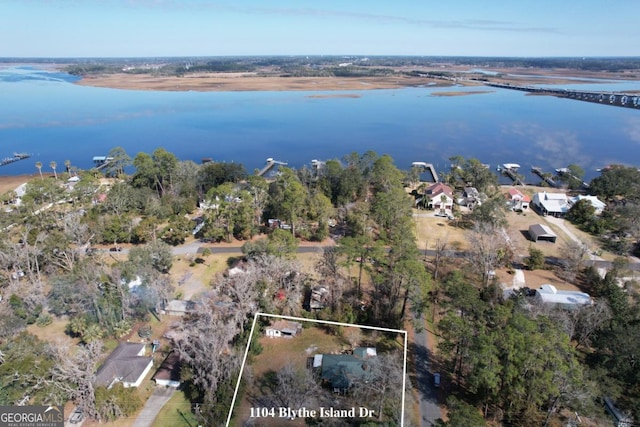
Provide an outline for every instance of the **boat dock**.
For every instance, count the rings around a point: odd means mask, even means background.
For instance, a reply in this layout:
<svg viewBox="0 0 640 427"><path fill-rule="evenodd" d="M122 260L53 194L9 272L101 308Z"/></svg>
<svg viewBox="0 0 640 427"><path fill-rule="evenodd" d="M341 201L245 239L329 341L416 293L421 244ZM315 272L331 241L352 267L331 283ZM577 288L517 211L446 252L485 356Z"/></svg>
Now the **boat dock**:
<svg viewBox="0 0 640 427"><path fill-rule="evenodd" d="M9 164L22 160L27 159L31 157L31 155L27 153L16 153L14 152L12 157L7 157L0 160L0 166L8 165Z"/></svg>
<svg viewBox="0 0 640 427"><path fill-rule="evenodd" d="M432 163L420 162L413 162L411 167L416 167L425 170L429 171L429 172L432 176L434 180L435 183L440 182L435 168Z"/></svg>
<svg viewBox="0 0 640 427"><path fill-rule="evenodd" d="M517 173L517 168L518 170L519 165L513 164L504 164L502 168L498 168L500 172L504 175L508 177L517 185L525 185L525 184Z"/></svg>
<svg viewBox="0 0 640 427"><path fill-rule="evenodd" d="M266 165L256 174L259 176L263 176L276 166L279 165L284 165L284 166L288 165L288 163L276 160L272 158L267 158L266 161Z"/></svg>
<svg viewBox="0 0 640 427"><path fill-rule="evenodd" d="M540 167L532 166L531 168L531 172L540 177L545 182L551 186L554 187L558 187L558 185L555 180L548 175L544 173Z"/></svg>

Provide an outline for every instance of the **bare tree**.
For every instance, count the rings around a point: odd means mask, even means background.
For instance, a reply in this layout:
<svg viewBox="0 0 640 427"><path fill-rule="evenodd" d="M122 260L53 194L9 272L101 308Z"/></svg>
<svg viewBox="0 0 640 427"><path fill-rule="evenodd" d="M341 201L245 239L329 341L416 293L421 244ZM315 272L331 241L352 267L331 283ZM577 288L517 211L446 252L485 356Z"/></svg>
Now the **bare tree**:
<svg viewBox="0 0 640 427"><path fill-rule="evenodd" d="M310 404L314 396L317 395L320 389L310 370L297 368L289 362L281 369L276 373L276 384L272 387L273 397L279 406L297 410Z"/></svg>
<svg viewBox="0 0 640 427"><path fill-rule="evenodd" d="M435 246L435 253L433 262L434 264L434 269L433 276L434 280L438 280L439 269L443 260L449 255L448 246L448 239L443 240L437 239Z"/></svg>
<svg viewBox="0 0 640 427"><path fill-rule="evenodd" d="M365 406L375 409L378 419L381 420L385 412L391 414L394 420L399 423L402 411L402 401L403 367L401 358L399 354L390 352L381 354L377 356L368 358L365 362L366 370L367 374L366 381L359 381L354 384L354 397Z"/></svg>
<svg viewBox="0 0 640 427"><path fill-rule="evenodd" d="M562 265L561 274L566 281L573 281L577 275L584 266L584 262L586 257L589 252L588 246L583 242L577 242L573 240L570 240L563 245L562 251L565 255Z"/></svg>
<svg viewBox="0 0 640 427"><path fill-rule="evenodd" d="M503 261L507 252L507 242L497 226L483 222L477 222L469 232L467 236L471 249L467 253L467 260L480 272L483 286L487 288L493 272Z"/></svg>
<svg viewBox="0 0 640 427"><path fill-rule="evenodd" d="M52 379L55 385L60 389L89 416L100 421L100 415L96 407L94 383L96 365L102 351L102 341L94 341L74 351L66 345L60 344L53 347L56 364L52 372Z"/></svg>

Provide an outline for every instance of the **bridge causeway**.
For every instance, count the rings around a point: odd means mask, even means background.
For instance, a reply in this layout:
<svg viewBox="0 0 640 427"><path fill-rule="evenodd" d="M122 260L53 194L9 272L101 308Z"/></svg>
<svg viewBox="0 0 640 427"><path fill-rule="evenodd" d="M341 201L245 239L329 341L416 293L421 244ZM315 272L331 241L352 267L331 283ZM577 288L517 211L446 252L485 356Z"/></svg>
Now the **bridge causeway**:
<svg viewBox="0 0 640 427"><path fill-rule="evenodd" d="M628 108L640 109L640 94L632 94L620 92L581 91L577 90L545 88L532 86L517 86L509 84L486 82L482 82L487 86L515 90L544 95L550 95L559 97L579 100L589 102Z"/></svg>

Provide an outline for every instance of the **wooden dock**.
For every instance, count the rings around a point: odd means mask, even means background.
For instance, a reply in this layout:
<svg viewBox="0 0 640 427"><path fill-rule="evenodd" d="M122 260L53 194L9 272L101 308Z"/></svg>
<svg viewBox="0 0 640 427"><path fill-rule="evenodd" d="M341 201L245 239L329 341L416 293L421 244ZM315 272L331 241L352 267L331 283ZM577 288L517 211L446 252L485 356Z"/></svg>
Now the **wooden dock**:
<svg viewBox="0 0 640 427"><path fill-rule="evenodd" d="M266 161L266 165L256 174L259 176L263 176L276 166L279 165L284 165L284 166L288 165L288 163L276 160L272 158L268 158Z"/></svg>
<svg viewBox="0 0 640 427"><path fill-rule="evenodd" d="M421 169L429 171L433 178L436 183L440 182L439 179L438 175L435 168L432 163L420 162L413 162L411 167L417 167Z"/></svg>
<svg viewBox="0 0 640 427"><path fill-rule="evenodd" d="M515 170L508 168L501 168L501 172L506 176L510 178L516 185L525 185L525 184L517 174Z"/></svg>
<svg viewBox="0 0 640 427"><path fill-rule="evenodd" d="M540 167L532 166L531 168L531 172L538 176L545 182L549 185L553 187L558 187L558 185L556 181L546 174L544 173Z"/></svg>
<svg viewBox="0 0 640 427"><path fill-rule="evenodd" d="M0 160L0 166L2 166L10 164L21 160L27 159L31 157L31 155L26 153L13 153L13 156L11 157L4 158Z"/></svg>

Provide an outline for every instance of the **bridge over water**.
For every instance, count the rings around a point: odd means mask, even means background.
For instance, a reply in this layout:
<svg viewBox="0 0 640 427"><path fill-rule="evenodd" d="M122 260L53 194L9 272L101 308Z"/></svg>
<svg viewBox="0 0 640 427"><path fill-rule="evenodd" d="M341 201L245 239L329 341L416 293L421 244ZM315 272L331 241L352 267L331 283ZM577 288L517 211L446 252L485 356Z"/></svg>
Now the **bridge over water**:
<svg viewBox="0 0 640 427"><path fill-rule="evenodd" d="M549 95L566 98L609 105L636 109L640 109L640 94L635 94L619 92L583 91L578 90L546 88L531 86L517 86L509 84L483 82L487 86L516 90L544 95Z"/></svg>

